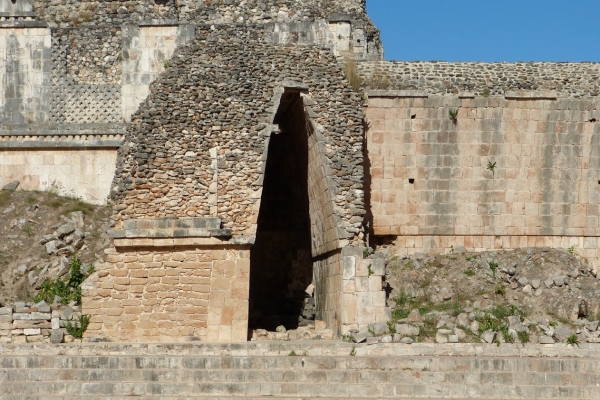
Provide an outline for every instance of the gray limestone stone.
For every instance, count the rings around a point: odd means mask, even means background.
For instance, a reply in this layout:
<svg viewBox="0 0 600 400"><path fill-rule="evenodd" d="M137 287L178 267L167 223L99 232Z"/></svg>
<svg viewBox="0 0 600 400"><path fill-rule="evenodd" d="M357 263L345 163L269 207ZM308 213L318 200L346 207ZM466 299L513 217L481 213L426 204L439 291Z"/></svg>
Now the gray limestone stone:
<svg viewBox="0 0 600 400"><path fill-rule="evenodd" d="M420 331L420 329L418 326L414 326L406 324L396 324L396 333L402 336L415 336L419 335Z"/></svg>
<svg viewBox="0 0 600 400"><path fill-rule="evenodd" d="M554 337L561 342L566 342L569 336L571 336L572 332L562 324L560 324L554 328Z"/></svg>
<svg viewBox="0 0 600 400"><path fill-rule="evenodd" d="M393 341L393 337L390 335L383 335L380 339L380 343L392 343Z"/></svg>
<svg viewBox="0 0 600 400"><path fill-rule="evenodd" d="M449 336L453 334L452 330L446 329L439 329L436 334L435 341L437 343L448 343L449 339Z"/></svg>
<svg viewBox="0 0 600 400"><path fill-rule="evenodd" d="M550 336L542 335L540 336L539 336L538 340L540 344L554 344L554 339Z"/></svg>
<svg viewBox="0 0 600 400"><path fill-rule="evenodd" d="M553 278L554 285L558 286L556 287L561 287L563 286L565 282L564 281L565 277L563 276L558 276Z"/></svg>
<svg viewBox="0 0 600 400"><path fill-rule="evenodd" d="M20 183L20 181L13 181L3 186L2 190L16 190L18 187Z"/></svg>
<svg viewBox="0 0 600 400"><path fill-rule="evenodd" d="M369 325L371 330L373 334L377 336L389 333L389 327L387 323L383 322L378 322L380 323L374 323Z"/></svg>
<svg viewBox="0 0 600 400"><path fill-rule="evenodd" d="M496 337L496 332L491 330L486 330L488 331L483 332L481 336L481 339L486 343L493 343Z"/></svg>
<svg viewBox="0 0 600 400"><path fill-rule="evenodd" d="M64 333L62 330L58 329L52 329L51 334L51 342L56 344L64 342L63 341L64 337Z"/></svg>

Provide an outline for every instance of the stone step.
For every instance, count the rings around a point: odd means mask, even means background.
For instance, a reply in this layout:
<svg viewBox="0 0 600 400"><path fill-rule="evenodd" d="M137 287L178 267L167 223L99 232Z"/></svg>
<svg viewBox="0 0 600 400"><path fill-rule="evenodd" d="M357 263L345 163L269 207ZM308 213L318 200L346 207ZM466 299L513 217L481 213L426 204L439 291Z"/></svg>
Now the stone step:
<svg viewBox="0 0 600 400"><path fill-rule="evenodd" d="M235 370L239 371L257 369L282 370L312 370L399 371L436 371L452 373L461 371L506 372L550 373L554 372L579 373L595 373L600 370L600 359L590 358L530 358L508 357L408 356L403 357L389 356L283 356L212 356L206 357L184 356L100 356L96 355L78 356L10 356L0 355L0 368L5 371L31 369L69 369L73 371L90 369L107 368L111 370L168 370L176 368L183 370Z"/></svg>
<svg viewBox="0 0 600 400"><path fill-rule="evenodd" d="M2 385L3 397L13 395L36 396L47 394L63 394L67 396L85 395L90 396L116 396L120 397L153 395L166 396L193 396L200 395L212 398L216 396L247 397L262 397L283 396L294 398L423 398L465 399L469 398L490 399L494 398L515 399L599 399L600 389L588 387L567 387L540 385L512 386L501 384L487 385L458 383L396 384L363 384L329 383L325 384L263 383L184 383L146 382L86 382L61 382L47 383L26 381L28 382L12 382Z"/></svg>
<svg viewBox="0 0 600 400"><path fill-rule="evenodd" d="M383 399L387 398L490 399L600 399L600 357L594 357L598 348L589 348L584 353L568 347L448 346L349 346L345 344L299 343L257 345L253 343L228 345L202 344L181 345L157 344L140 346L107 343L103 344L36 345L20 345L0 346L0 398L79 398L119 398L133 396L165 398L259 398L284 399L322 398ZM415 348L431 354L415 355ZM535 355L525 357L522 352Z"/></svg>

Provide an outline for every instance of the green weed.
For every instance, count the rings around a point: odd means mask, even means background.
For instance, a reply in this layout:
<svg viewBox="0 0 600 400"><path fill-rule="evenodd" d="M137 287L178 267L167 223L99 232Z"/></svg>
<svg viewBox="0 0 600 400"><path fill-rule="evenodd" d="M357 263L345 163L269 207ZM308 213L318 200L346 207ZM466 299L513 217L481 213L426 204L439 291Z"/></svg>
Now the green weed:
<svg viewBox="0 0 600 400"><path fill-rule="evenodd" d="M575 334L571 334L567 339L566 344L569 345L576 345L578 348L579 346L579 340L577 335Z"/></svg>
<svg viewBox="0 0 600 400"><path fill-rule="evenodd" d="M64 281L57 277L54 281L48 280L42 282L40 292L34 298L34 302L38 302L43 300L50 304L54 302L55 296L59 296L64 304L66 304L71 301L74 301L81 305L81 284L89 275L89 273L84 273L81 267L81 263L77 255L73 255L70 261L69 270L69 274L66 280Z"/></svg>
<svg viewBox="0 0 600 400"><path fill-rule="evenodd" d="M457 123L457 118L459 110L457 109L450 109L449 112L449 117L451 121L455 124Z"/></svg>
<svg viewBox="0 0 600 400"><path fill-rule="evenodd" d="M69 320L65 327L68 333L75 338L81 339L89 324L90 315L82 315L79 317L79 321L75 321L73 325Z"/></svg>
<svg viewBox="0 0 600 400"><path fill-rule="evenodd" d="M520 342L523 344L529 343L530 339L529 334L527 331L519 331L521 332L517 332L518 337Z"/></svg>

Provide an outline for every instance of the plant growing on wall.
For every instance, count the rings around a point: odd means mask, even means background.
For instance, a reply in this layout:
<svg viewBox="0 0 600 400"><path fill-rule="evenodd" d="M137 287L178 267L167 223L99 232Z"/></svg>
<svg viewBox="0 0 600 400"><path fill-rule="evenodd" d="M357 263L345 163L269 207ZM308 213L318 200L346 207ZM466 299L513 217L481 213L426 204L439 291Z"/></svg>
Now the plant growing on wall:
<svg viewBox="0 0 600 400"><path fill-rule="evenodd" d="M455 124L457 123L457 118L459 110L457 109L450 109L449 112L449 117L451 121Z"/></svg>
<svg viewBox="0 0 600 400"><path fill-rule="evenodd" d="M487 169L494 173L496 167L496 163L495 161L493 162L490 160L489 160L487 165Z"/></svg>
<svg viewBox="0 0 600 400"><path fill-rule="evenodd" d="M69 320L65 327L68 333L74 337L74 338L81 339L89 324L90 315L85 314L80 316L78 322L76 319L73 324Z"/></svg>

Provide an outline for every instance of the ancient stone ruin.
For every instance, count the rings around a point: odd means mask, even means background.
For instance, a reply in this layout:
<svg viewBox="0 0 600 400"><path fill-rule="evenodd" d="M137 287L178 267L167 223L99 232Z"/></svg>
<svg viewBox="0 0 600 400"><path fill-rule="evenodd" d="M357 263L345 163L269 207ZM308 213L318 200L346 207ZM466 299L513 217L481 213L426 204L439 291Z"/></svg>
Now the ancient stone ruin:
<svg viewBox="0 0 600 400"><path fill-rule="evenodd" d="M383 244L407 255L460 247L473 251L535 247L573 248L591 263L591 274L598 275L600 225L598 219L600 66L592 63L461 63L384 61L378 31L366 14L365 0L115 1L18 0L0 3L0 185L17 180L23 189L53 189L113 208L112 247L106 252L105 263L84 283L82 313L92 316L84 340L120 342L247 341L255 330L297 329L322 321L331 338L366 331L370 324L388 322L390 311L382 282L386 270L382 259L370 255L369 246Z"/></svg>

